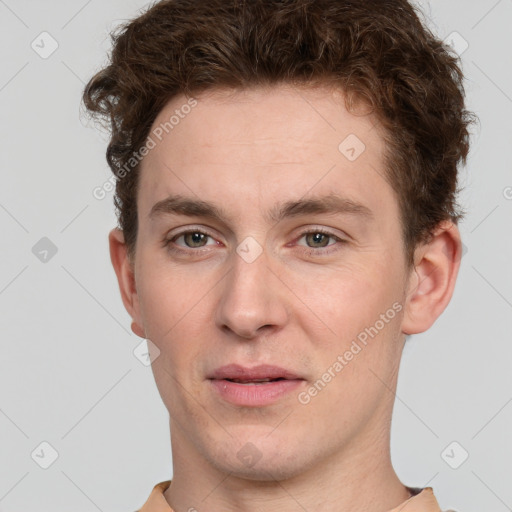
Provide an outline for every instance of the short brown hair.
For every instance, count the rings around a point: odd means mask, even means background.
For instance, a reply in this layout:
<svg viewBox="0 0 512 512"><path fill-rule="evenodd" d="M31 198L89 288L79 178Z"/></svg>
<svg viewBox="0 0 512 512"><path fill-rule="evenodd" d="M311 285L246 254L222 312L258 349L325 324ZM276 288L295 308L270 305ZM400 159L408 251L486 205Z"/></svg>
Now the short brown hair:
<svg viewBox="0 0 512 512"><path fill-rule="evenodd" d="M428 240L436 226L443 220L458 221L464 214L456 202L458 164L465 163L469 147L468 127L473 117L464 107L463 75L456 56L424 26L414 8L405 0L207 0L163 0L153 5L143 14L111 33L113 48L108 65L91 78L84 91L83 101L91 115L107 122L112 135L106 153L108 163L116 178L115 206L130 256L134 256L137 233L137 212L136 197L139 174L138 164L128 173L119 173L128 161L145 143L155 118L168 101L179 94L194 96L206 90L223 88L244 89L252 86L277 84L300 85L328 84L363 99L377 115L386 132L386 178L397 195L401 213L404 245L409 265L417 244Z"/></svg>

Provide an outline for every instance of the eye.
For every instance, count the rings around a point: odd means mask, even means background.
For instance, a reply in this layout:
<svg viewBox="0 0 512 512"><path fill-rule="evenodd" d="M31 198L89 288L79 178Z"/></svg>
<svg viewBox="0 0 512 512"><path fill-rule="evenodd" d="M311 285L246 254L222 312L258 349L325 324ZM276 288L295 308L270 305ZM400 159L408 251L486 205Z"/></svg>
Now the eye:
<svg viewBox="0 0 512 512"><path fill-rule="evenodd" d="M319 231L314 232L309 232L303 235L302 235L301 239L304 238L308 247L321 248L325 247L333 244L329 244L329 239L334 239L335 237L329 234Z"/></svg>
<svg viewBox="0 0 512 512"><path fill-rule="evenodd" d="M338 250L340 245L347 243L348 242L333 233L320 228L317 228L302 232L295 244L306 248L305 252L310 255L316 255L325 254ZM304 240L304 244L300 242Z"/></svg>
<svg viewBox="0 0 512 512"><path fill-rule="evenodd" d="M164 246L169 248L172 251L180 251L190 249L199 249L211 245L217 245L217 243L212 236L205 232L197 229L184 231L164 240ZM182 247L185 249L180 249Z"/></svg>
<svg viewBox="0 0 512 512"><path fill-rule="evenodd" d="M191 231L182 234L174 239L174 241L182 238L186 246L192 248L203 247L201 246L207 245L207 241L210 235L197 231Z"/></svg>

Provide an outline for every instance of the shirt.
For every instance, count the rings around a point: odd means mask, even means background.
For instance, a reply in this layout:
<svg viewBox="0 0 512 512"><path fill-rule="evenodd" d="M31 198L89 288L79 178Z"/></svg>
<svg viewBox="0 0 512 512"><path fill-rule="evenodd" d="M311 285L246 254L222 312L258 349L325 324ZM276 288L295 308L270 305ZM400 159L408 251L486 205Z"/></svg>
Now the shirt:
<svg viewBox="0 0 512 512"><path fill-rule="evenodd" d="M387 512L441 512L437 501L430 486L423 489L409 489L415 495L404 502L399 506ZM149 497L141 509L135 512L174 512L172 508L168 505L163 493L170 485L172 481L168 480L159 483L155 485Z"/></svg>

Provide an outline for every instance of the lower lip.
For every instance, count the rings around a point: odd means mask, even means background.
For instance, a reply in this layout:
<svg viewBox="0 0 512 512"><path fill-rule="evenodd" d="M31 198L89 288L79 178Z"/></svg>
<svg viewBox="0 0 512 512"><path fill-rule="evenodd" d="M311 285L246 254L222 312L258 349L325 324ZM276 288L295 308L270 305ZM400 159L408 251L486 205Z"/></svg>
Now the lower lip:
<svg viewBox="0 0 512 512"><path fill-rule="evenodd" d="M241 406L262 406L272 404L282 397L291 392L301 385L304 381L301 379L272 381L258 384L244 384L232 382L224 379L220 380L212 379L210 382L223 399L233 404Z"/></svg>

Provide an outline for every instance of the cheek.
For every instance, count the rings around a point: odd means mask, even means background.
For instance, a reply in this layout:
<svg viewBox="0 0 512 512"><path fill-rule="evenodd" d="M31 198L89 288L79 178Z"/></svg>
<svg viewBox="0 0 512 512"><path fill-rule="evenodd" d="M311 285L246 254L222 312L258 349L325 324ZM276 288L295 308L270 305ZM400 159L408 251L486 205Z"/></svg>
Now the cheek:
<svg viewBox="0 0 512 512"><path fill-rule="evenodd" d="M332 336L318 341L324 344L316 351L320 356L316 363L317 372L303 399L310 397L312 407L319 411L328 411L333 424L341 426L337 432L345 433L350 431L354 426L366 424L374 412L382 409L383 404L388 404L392 396L387 387L397 373L400 360L402 345L400 341L400 323L401 313L391 306L382 308L382 313L387 321L380 319L381 309L368 301L363 309L352 303L353 308L338 316L337 326L340 334L336 337Z"/></svg>
<svg viewBox="0 0 512 512"><path fill-rule="evenodd" d="M376 262L343 268L322 269L316 272L304 273L300 275L288 274L285 282L289 283L293 294L291 299L295 305L295 320L303 325L304 330L320 329L326 333L326 340L330 340L336 348L356 337L358 333L371 326L397 302L402 299L398 275L391 267L386 271Z"/></svg>
<svg viewBox="0 0 512 512"><path fill-rule="evenodd" d="M159 279L152 288L147 286L143 308L143 319L148 338L157 346L160 352L158 357L152 365L155 381L162 398L170 410L178 410L186 406L183 399L183 385L190 393L201 380L196 363L204 358L204 350L205 332L208 328L209 317L206 305L207 297L201 298L204 294L190 289L181 293L175 292L175 281Z"/></svg>
<svg viewBox="0 0 512 512"><path fill-rule="evenodd" d="M190 392L197 381L194 362L201 359L201 342L204 338L205 328L212 317L208 313L208 291L211 287L200 285L189 276L184 277L177 270L155 265L142 276L138 290L142 320L148 337L160 350L159 356L152 364L155 381L161 396L169 410L179 410L185 406L183 398L183 386Z"/></svg>
<svg viewBox="0 0 512 512"><path fill-rule="evenodd" d="M175 267L150 263L145 266L145 270L140 275L138 291L142 319L150 335L156 340L164 341L175 336L175 332L181 330L183 325L192 330L189 335L202 324L205 307L211 286L203 279L194 278L190 272L185 272Z"/></svg>

